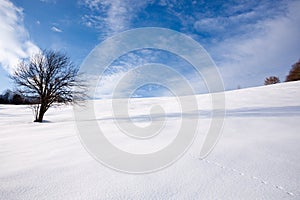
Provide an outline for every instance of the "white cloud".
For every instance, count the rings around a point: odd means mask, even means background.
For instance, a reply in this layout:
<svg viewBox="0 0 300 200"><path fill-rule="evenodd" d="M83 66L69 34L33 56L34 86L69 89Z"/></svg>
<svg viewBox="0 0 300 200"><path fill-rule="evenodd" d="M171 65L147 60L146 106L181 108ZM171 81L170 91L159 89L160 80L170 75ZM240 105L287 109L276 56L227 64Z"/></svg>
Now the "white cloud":
<svg viewBox="0 0 300 200"><path fill-rule="evenodd" d="M222 13L208 9L204 12L202 8L206 2L194 1L192 6L173 0L161 0L158 4L164 7L166 14L171 14L174 18L165 18L161 16L160 20L167 25L177 19L182 24L178 24L180 30L202 43L208 50L220 68L227 89L233 89L240 85L243 87L262 85L263 81L266 76L274 75L278 76L283 80L291 65L300 58L300 26L299 1L275 1L268 0L259 2L253 1L245 1L234 3L224 3ZM93 11L98 11L84 17L87 26L98 28L100 31L107 30L107 35L135 27L136 18L143 10L146 6L158 3L156 1L100 0L81 0ZM149 12L147 16L153 14Z"/></svg>
<svg viewBox="0 0 300 200"><path fill-rule="evenodd" d="M179 63L174 57L170 57L162 52L146 49L138 51L132 52L122 56L109 66L106 72L102 74L101 78L96 91L96 98L111 98L113 93L117 96L120 97L128 96L128 92L132 92L140 86L145 85L146 82L159 83L155 85L168 86L172 86L173 89L176 88L176 92L183 95L190 94L186 89L186 85L182 84L182 79L185 79L192 86L196 93L201 93L208 92L202 78L198 74L192 73L185 73L184 70L178 70L189 67L192 68L192 66L187 66L181 62ZM141 88L135 95L148 96L167 96L171 94L165 89L154 87L154 91L151 91L152 87ZM165 69L164 65L158 71L155 63L162 63L158 61L166 61L166 65L178 72L173 74L170 70ZM118 89L119 93L114 90L118 84L120 84ZM148 70L143 70L144 65L148 65ZM88 80L96 80L100 77L93 77ZM154 66L153 70L151 67L150 63Z"/></svg>
<svg viewBox="0 0 300 200"><path fill-rule="evenodd" d="M218 62L225 80L225 84L227 87L231 87L235 85L250 86L254 83L263 84L264 77L272 75L279 76L283 82L289 70L291 65L297 61L300 57L300 25L300 15L299 10L300 6L300 2L292 1L287 4L288 9L285 15L279 15L260 21L251 26L253 30L246 34L235 36L236 37L227 38L212 48L212 54L217 55Z"/></svg>
<svg viewBox="0 0 300 200"><path fill-rule="evenodd" d="M117 85L125 74L126 74L126 72L121 70L115 73L106 75L101 77L101 79L97 87L96 91L95 98L112 98L113 92ZM125 87L125 83L123 83L124 85ZM97 78L99 78L98 76Z"/></svg>
<svg viewBox="0 0 300 200"><path fill-rule="evenodd" d="M54 33L55 32L61 33L63 31L55 26L52 26L51 29Z"/></svg>
<svg viewBox="0 0 300 200"><path fill-rule="evenodd" d="M224 31L224 28L226 21L224 18L206 18L195 22L194 25L194 27L197 31L202 32L212 32L216 31L221 32L219 31Z"/></svg>
<svg viewBox="0 0 300 200"><path fill-rule="evenodd" d="M0 0L0 35L1 39L0 48L0 65L5 69L10 72L15 68L21 59L25 59L31 56L35 52L39 51L39 49L30 39L28 32L24 26L23 19L23 13L22 9L15 6L14 4L7 0Z"/></svg>
<svg viewBox="0 0 300 200"><path fill-rule="evenodd" d="M39 0L42 2L47 3L51 3L56 4L56 0Z"/></svg>
<svg viewBox="0 0 300 200"><path fill-rule="evenodd" d="M102 32L106 32L106 35L110 35L130 28L131 20L135 17L137 13L145 7L149 3L146 1L142 1L138 0L134 1L126 0L82 0L82 4L90 9L91 13L83 16L83 20L85 25L89 27L94 27L98 29Z"/></svg>

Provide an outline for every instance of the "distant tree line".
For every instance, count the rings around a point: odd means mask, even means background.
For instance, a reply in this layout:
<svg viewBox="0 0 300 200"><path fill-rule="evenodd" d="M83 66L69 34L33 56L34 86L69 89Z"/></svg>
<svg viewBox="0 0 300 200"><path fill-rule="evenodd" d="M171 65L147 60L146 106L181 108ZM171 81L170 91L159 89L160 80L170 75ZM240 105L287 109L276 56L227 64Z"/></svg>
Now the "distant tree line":
<svg viewBox="0 0 300 200"><path fill-rule="evenodd" d="M14 92L8 89L1 95L0 96L0 104L11 104L20 105L24 104L29 105L27 104L32 104L36 103L36 99L30 98L28 98L18 92Z"/></svg>
<svg viewBox="0 0 300 200"><path fill-rule="evenodd" d="M285 82L296 81L300 80L300 60L297 60L299 61L294 64L293 63L291 70L290 70L288 75L286 77ZM267 77L264 81L264 85L268 85L273 84L280 83L280 81L278 77L274 76L269 76L271 77Z"/></svg>

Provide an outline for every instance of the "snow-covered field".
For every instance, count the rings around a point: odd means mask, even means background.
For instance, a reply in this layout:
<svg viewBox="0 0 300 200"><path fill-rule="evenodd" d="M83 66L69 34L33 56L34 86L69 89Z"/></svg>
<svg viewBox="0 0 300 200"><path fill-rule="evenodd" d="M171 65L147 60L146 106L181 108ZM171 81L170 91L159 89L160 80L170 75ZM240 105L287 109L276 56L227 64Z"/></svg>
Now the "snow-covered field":
<svg viewBox="0 0 300 200"><path fill-rule="evenodd" d="M212 153L203 160L198 159L199 152L209 125L210 120L209 116L210 100L209 95L197 95L199 106L199 114L188 117L199 117L200 121L198 136L188 152L179 160L169 167L154 173L138 175L120 173L104 166L93 159L82 146L79 138L74 120L72 107L61 107L50 109L45 116L46 123L32 123L32 111L25 106L0 105L0 199L7 200L24 199L62 199L66 200L83 199L300 199L300 82L293 82L255 88L244 89L226 92L226 102L227 114L221 138ZM167 121L164 132L164 136L157 139L134 142L124 136L120 137L112 119L108 100L96 101L96 113L99 124L106 134L115 145L129 152L150 152L164 147L172 137L178 127L179 115L172 114L177 110L176 100L169 98L134 99L130 112L134 123L144 126L148 124L144 119L151 105L159 102L165 108ZM124 123L131 123L129 119L124 119Z"/></svg>

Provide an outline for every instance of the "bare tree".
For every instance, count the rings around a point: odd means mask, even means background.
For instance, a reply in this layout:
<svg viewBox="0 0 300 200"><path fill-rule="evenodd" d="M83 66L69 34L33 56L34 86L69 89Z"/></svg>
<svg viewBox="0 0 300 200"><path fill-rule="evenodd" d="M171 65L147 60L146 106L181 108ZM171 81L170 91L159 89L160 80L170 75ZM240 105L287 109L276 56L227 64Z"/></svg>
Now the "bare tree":
<svg viewBox="0 0 300 200"><path fill-rule="evenodd" d="M295 81L300 80L300 60L297 62L293 65L292 64L292 68L289 73L287 77L286 78L286 82L293 81Z"/></svg>
<svg viewBox="0 0 300 200"><path fill-rule="evenodd" d="M264 82L264 85L268 85L273 84L280 83L280 79L278 77L274 76L269 76L271 77L267 77Z"/></svg>
<svg viewBox="0 0 300 200"><path fill-rule="evenodd" d="M10 77L18 87L19 92L31 99L36 103L32 105L35 117L34 122L42 122L45 112L56 102L66 104L74 102L84 97L84 82L77 77L78 68L71 62L69 57L62 53L50 50L44 50L44 51L36 54L31 57L29 61L22 61L18 66L15 72ZM82 88L82 90L76 90L76 92L72 91L73 87Z"/></svg>

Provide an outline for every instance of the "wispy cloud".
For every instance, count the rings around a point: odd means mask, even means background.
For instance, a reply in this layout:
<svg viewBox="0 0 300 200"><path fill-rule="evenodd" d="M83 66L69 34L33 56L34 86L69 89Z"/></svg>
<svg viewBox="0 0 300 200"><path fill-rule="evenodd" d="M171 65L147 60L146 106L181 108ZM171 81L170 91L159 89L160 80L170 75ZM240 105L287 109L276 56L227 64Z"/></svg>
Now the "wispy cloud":
<svg viewBox="0 0 300 200"><path fill-rule="evenodd" d="M3 68L10 72L15 68L21 59L25 59L31 56L35 52L39 51L39 49L30 39L28 32L24 26L23 19L23 10L15 6L14 4L7 0L0 0L0 34L1 38L0 47L0 63Z"/></svg>
<svg viewBox="0 0 300 200"><path fill-rule="evenodd" d="M189 35L201 43L206 48L218 65L222 74L227 89L235 89L239 85L243 87L255 86L263 84L264 77L272 75L278 76L283 80L291 65L300 58L300 46L298 45L300 42L300 17L299 15L300 1L280 1L263 0L261 1L238 1L237 3L229 2L221 2L217 1L209 3L202 1L197 1L193 7L188 10L182 9L178 9L174 6L167 9L180 19L182 25L179 29ZM208 9L204 12L198 9L203 7ZM212 9L217 7L219 9Z"/></svg>
<svg viewBox="0 0 300 200"><path fill-rule="evenodd" d="M56 0L40 0L41 2L48 3L52 3L56 4Z"/></svg>
<svg viewBox="0 0 300 200"><path fill-rule="evenodd" d="M58 32L59 33L63 32L63 31L55 26L52 26L51 29L53 32Z"/></svg>
<svg viewBox="0 0 300 200"><path fill-rule="evenodd" d="M81 4L89 8L90 12L82 17L83 22L86 26L95 28L99 30L105 34L104 36L110 35L118 32L123 31L131 27L132 20L137 16L136 14L140 11L147 5L147 1L133 0L135 1L125 0L81 0Z"/></svg>
<svg viewBox="0 0 300 200"><path fill-rule="evenodd" d="M283 79L291 64L300 58L300 37L300 17L299 13L300 1L279 0L245 1L228 2L203 0L204 1L198 1L156 0L142 1L98 0L82 0L85 6L89 8L91 12L83 16L83 20L87 26L92 27L97 29L106 36L132 28L147 26L160 26L168 28L173 28L189 35L203 45L208 51L219 67L224 79L226 89L233 89L240 85L244 87L259 85L263 84L263 81L266 76L273 75L279 76ZM129 70L128 66L134 67L139 63L146 63L143 61L135 62L138 60L133 56L128 56L126 61L117 64ZM174 65L178 65L177 70L183 65L166 58L164 64ZM109 86L114 84L108 82L113 80L117 74L113 75L109 74L106 80ZM200 80L189 77L191 81L195 83ZM120 76L124 74L124 71L117 72ZM190 76L189 72L183 72L185 75ZM156 56L162 56L153 54L154 61ZM203 90L201 86L198 90ZM132 61L133 65L128 64Z"/></svg>
<svg viewBox="0 0 300 200"><path fill-rule="evenodd" d="M247 27L247 31L242 34L233 35L230 37L225 38L211 47L211 53L217 62L224 77L225 83L228 88L233 88L238 85L246 86L261 85L265 77L272 75L279 76L283 81L290 67L290 66L300 58L300 37L300 16L299 12L300 5L300 1L291 1L286 4L286 11L266 18L261 18ZM267 10L268 6L264 9Z"/></svg>

